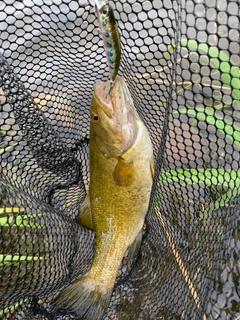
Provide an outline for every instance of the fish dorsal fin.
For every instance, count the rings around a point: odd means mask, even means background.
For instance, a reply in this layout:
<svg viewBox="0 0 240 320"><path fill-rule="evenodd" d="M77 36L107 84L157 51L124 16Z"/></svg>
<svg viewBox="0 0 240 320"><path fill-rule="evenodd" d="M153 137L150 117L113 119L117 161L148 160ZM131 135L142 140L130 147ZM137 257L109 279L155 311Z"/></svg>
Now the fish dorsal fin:
<svg viewBox="0 0 240 320"><path fill-rule="evenodd" d="M92 220L92 214L91 212L90 197L88 192L83 203L79 210L79 213L76 219L76 222L80 225L84 227L89 229L94 230L94 228Z"/></svg>
<svg viewBox="0 0 240 320"><path fill-rule="evenodd" d="M129 162L127 162L122 158L120 157L118 162L115 168L114 173L114 180L118 186L128 186L132 185L133 182L135 177L135 170L133 165L133 161Z"/></svg>

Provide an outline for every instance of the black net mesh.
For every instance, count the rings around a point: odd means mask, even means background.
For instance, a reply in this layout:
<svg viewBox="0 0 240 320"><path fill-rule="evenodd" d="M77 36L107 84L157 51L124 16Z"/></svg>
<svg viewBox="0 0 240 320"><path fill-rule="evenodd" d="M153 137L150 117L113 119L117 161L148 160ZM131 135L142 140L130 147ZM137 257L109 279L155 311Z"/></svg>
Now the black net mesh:
<svg viewBox="0 0 240 320"><path fill-rule="evenodd" d="M240 179L239 161L240 137L240 91L239 0L182 0L149 1L122 0L111 2L121 37L122 57L119 74L126 79L137 110L149 131L154 149L156 169L149 211L146 220L146 228L139 256L132 268L124 258L109 306L103 319L184 319L188 320L215 319L240 319L240 281L239 252L240 248L239 209ZM93 254L94 233L77 225L74 220L85 197L88 184L89 111L94 83L98 80L108 80L105 52L98 30L98 23L94 9L94 1L46 0L1 0L0 5L0 104L1 201L0 206L0 319L75 319L69 313L54 315L51 311L51 299L77 275L84 274L90 265Z"/></svg>

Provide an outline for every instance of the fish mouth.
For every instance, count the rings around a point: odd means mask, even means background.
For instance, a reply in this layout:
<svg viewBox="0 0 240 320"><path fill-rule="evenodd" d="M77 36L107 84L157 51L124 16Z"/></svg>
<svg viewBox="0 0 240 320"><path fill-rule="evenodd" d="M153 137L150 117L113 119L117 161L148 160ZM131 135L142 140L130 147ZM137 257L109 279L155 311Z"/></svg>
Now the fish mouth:
<svg viewBox="0 0 240 320"><path fill-rule="evenodd" d="M122 103L123 101L125 106L129 96L129 91L128 91L126 83L124 78L119 76L117 77L116 77L112 87L110 91L111 101L114 102L114 99L118 100L122 100Z"/></svg>
<svg viewBox="0 0 240 320"><path fill-rule="evenodd" d="M118 110L118 114L124 113L126 114L133 111L133 103L131 95L127 85L127 83L123 77L121 77L117 76L114 82L114 84L110 91L111 101L114 107Z"/></svg>
<svg viewBox="0 0 240 320"><path fill-rule="evenodd" d="M123 77L116 77L116 78L113 84L110 81L106 82L96 82L94 90L95 94L95 98L101 105L101 107L105 114L110 118L112 118L114 109L118 109L120 112L119 108L123 108L123 106L127 107L131 102L131 97L124 79Z"/></svg>
<svg viewBox="0 0 240 320"><path fill-rule="evenodd" d="M136 112L130 92L128 88L127 83L123 77L115 77L113 88L112 86L110 94L111 98L111 101L115 109L116 115L121 123L121 133L124 143L120 142L124 147L122 148L122 152L124 152L134 144L136 137L136 133L135 120L138 119L138 115Z"/></svg>
<svg viewBox="0 0 240 320"><path fill-rule="evenodd" d="M98 139L98 147L106 158L120 155L132 146L136 138L136 121L138 118L131 96L124 78L122 77L116 77L113 85L110 81L106 82L97 82L94 88L95 112L99 113L101 121L99 121L99 126L94 126L94 130L96 135L96 139Z"/></svg>
<svg viewBox="0 0 240 320"><path fill-rule="evenodd" d="M105 114L110 118L112 118L113 114L113 105L112 103L110 94L111 86L110 82L99 82L95 84L94 92L95 94L95 98L101 105L101 107Z"/></svg>

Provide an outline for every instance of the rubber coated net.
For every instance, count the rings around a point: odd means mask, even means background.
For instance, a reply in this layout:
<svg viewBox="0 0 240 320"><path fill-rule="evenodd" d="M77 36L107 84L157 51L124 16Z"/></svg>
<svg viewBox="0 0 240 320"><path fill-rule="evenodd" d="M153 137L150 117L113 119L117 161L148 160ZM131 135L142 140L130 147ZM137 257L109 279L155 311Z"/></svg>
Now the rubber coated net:
<svg viewBox="0 0 240 320"><path fill-rule="evenodd" d="M213 319L240 319L240 222L239 218L240 192L240 91L239 0L179 0L149 1L121 0L111 2L121 37L122 57L119 74L126 79L137 110L149 131L154 148L156 171L144 236L139 255L133 267L129 266L127 259L123 260L108 309L103 319L183 319L190 320ZM0 319L75 319L71 314L52 314L51 299L77 275L84 274L90 266L93 253L94 233L77 225L74 220L83 201L89 181L88 164L89 129L89 113L94 83L98 80L108 81L107 63L94 8L94 1L44 0L1 0L0 5L0 104L0 156L1 160L0 249Z"/></svg>

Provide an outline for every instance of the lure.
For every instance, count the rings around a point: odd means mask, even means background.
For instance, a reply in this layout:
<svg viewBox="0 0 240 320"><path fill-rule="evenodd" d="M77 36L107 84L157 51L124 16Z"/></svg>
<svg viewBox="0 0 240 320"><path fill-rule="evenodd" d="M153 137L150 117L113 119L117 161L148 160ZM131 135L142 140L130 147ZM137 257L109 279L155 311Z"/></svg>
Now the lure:
<svg viewBox="0 0 240 320"><path fill-rule="evenodd" d="M109 5L108 1L99 1L95 0L96 5L95 6L97 17L98 17L100 33L102 37L107 58L111 82L113 82L118 72L120 66L121 54L121 47L119 34L117 26L112 7Z"/></svg>

